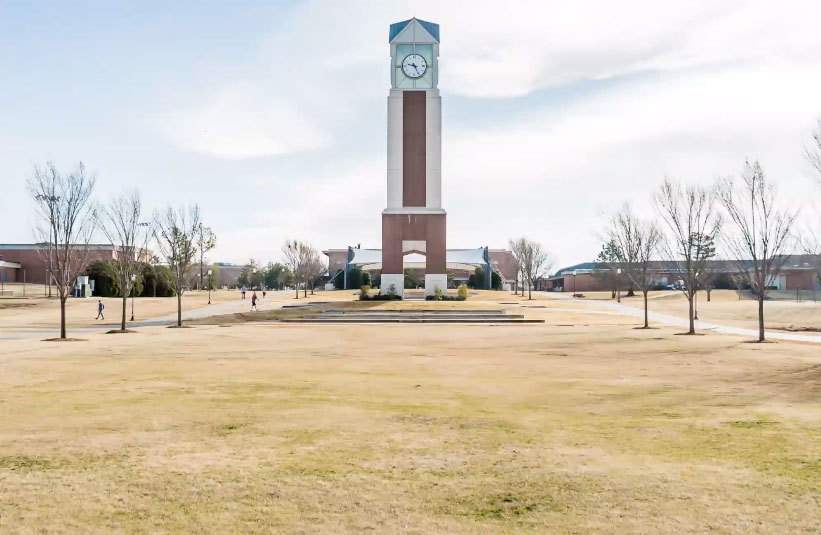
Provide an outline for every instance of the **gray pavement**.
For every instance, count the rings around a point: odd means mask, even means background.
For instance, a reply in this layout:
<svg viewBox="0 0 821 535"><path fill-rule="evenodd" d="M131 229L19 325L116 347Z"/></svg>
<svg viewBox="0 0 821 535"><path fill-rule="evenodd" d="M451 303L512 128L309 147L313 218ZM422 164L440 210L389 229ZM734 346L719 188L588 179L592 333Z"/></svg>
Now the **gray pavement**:
<svg viewBox="0 0 821 535"><path fill-rule="evenodd" d="M245 300L240 299L208 305L201 307L187 310L183 308L183 321L206 318L208 317L249 311L251 304L249 291ZM59 335L59 328L45 330L24 330L0 333L0 340L7 339L39 338L54 337ZM127 323L127 328L135 328L167 325L176 321L177 317L176 313ZM107 323L92 327L69 327L67 335L71 336L99 332L104 332L118 328L120 324ZM285 302L271 302L269 298L294 293L290 291L268 292L266 300L258 300L258 307L261 311L280 308Z"/></svg>
<svg viewBox="0 0 821 535"><path fill-rule="evenodd" d="M643 308L637 308L613 302L597 301L590 301L554 292L538 292L551 299L571 301L581 304L588 309L587 312L628 316L643 318L644 314ZM759 338L757 330L718 324L696 320L695 325L696 331L705 331L749 337L755 339ZM765 334L767 339L821 343L821 335L804 334L768 329ZM648 313L649 322L688 329L690 324L687 318L652 312L652 301Z"/></svg>

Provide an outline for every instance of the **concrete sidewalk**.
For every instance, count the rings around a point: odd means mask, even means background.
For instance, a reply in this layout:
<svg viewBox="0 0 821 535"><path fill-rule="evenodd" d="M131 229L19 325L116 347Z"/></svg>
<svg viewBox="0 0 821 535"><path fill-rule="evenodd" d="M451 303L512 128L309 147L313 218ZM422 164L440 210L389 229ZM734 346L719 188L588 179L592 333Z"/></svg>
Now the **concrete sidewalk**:
<svg viewBox="0 0 821 535"><path fill-rule="evenodd" d="M182 316L183 321L206 318L208 317L249 311L251 306L250 292L245 300L239 299L187 310L183 307ZM59 336L59 328L45 330L23 330L0 333L0 340L5 340L31 338L42 338ZM173 313L166 315L133 322L127 322L127 328L136 328L168 325L176 322L177 314ZM289 302L285 301L271 301L270 298L290 294L290 290L269 292L265 300L258 299L258 310L269 310L279 308ZM120 324L108 324L91 327L68 327L68 335L104 332L119 328ZM56 323L60 322L57 316ZM257 295L261 296L261 292Z"/></svg>
<svg viewBox="0 0 821 535"><path fill-rule="evenodd" d="M636 308L618 303L598 301L589 301L555 292L537 292L551 299L575 302L592 309L596 307L602 309L598 311L590 310L594 312L637 317L643 319L644 313L643 308ZM717 324L696 320L695 325L696 331L706 331L750 337L757 340L758 336L757 330ZM812 335L768 329L765 334L767 339L821 343L821 335ZM651 323L656 323L688 329L690 324L687 318L652 312L652 305L648 312L648 318Z"/></svg>

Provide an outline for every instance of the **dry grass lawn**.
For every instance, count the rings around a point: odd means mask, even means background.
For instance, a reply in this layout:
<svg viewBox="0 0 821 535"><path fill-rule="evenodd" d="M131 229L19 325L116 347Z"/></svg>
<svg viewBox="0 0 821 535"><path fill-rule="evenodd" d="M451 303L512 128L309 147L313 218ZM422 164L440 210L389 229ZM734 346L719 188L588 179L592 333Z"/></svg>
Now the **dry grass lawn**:
<svg viewBox="0 0 821 535"><path fill-rule="evenodd" d="M0 342L0 533L594 533L817 533L821 518L821 356L817 345L794 343L751 344L730 335L678 336L670 329L634 330L635 318L586 314L560 302L548 309L510 308L548 321L543 325L501 326L327 326L240 323L227 326L201 325L188 329L144 328L130 336L88 334L86 342L54 344L31 339Z"/></svg>
<svg viewBox="0 0 821 535"><path fill-rule="evenodd" d="M821 331L821 292L817 294L818 301L812 300L812 293L808 291L803 292L801 301L796 300L795 292L781 292L773 291L770 298L765 303L765 325L768 329ZM754 329L758 327L758 313L757 302L747 291L740 294L731 290L712 290L711 301L707 300L706 292L698 291L698 311L700 320L725 325ZM683 292L678 291L650 292L649 309L656 312L686 318L688 313L688 304ZM622 304L643 308L643 301L638 293L635 298L622 298ZM594 298L610 298L610 293L604 294L597 293Z"/></svg>

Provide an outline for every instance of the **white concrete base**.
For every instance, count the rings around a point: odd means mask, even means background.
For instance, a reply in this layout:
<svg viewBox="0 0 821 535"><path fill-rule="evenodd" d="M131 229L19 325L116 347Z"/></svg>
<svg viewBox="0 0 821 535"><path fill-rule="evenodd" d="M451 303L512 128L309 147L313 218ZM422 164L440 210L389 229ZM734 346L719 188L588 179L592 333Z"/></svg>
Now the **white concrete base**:
<svg viewBox="0 0 821 535"><path fill-rule="evenodd" d="M404 274L387 274L383 273L381 276L380 290L382 294L386 294L390 293L390 288L393 283L395 292L398 295L403 296L404 282Z"/></svg>
<svg viewBox="0 0 821 535"><path fill-rule="evenodd" d="M447 293L447 274L425 274L425 296L431 295L435 295L435 289L437 286L441 289L443 293Z"/></svg>

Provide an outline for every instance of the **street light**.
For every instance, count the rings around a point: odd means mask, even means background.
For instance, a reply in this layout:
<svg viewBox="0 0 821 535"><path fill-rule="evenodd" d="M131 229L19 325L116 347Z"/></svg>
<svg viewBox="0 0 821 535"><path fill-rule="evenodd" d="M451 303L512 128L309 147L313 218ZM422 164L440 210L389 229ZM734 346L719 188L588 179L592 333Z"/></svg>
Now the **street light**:
<svg viewBox="0 0 821 535"><path fill-rule="evenodd" d="M617 268L616 272L617 276L616 284L617 288L617 301L619 304L621 300L620 295L620 276L622 272L621 268Z"/></svg>
<svg viewBox="0 0 821 535"><path fill-rule="evenodd" d="M211 277L213 273L212 268L207 271L208 278L209 276L208 283L208 303L210 306L211 302Z"/></svg>
<svg viewBox="0 0 821 535"><path fill-rule="evenodd" d="M576 297L577 295L577 291L576 280L577 270L573 270L572 275L573 273L573 297Z"/></svg>
<svg viewBox="0 0 821 535"><path fill-rule="evenodd" d="M132 296L131 302L132 306L131 307L131 316L130 321L134 322L134 299L136 275L132 273L130 278L132 286L131 291L131 298Z"/></svg>
<svg viewBox="0 0 821 535"><path fill-rule="evenodd" d="M47 201L48 203L50 219L49 226L48 265L46 271L46 279L49 299L51 296L51 290L53 275L53 257L52 253L53 249L53 244L57 238L54 229L54 204L60 201L61 197L52 195L38 194L34 198L39 201Z"/></svg>

